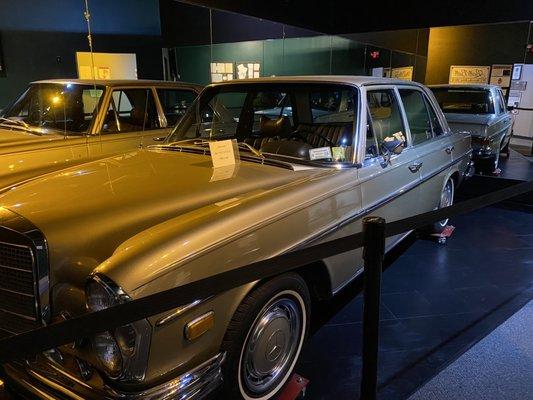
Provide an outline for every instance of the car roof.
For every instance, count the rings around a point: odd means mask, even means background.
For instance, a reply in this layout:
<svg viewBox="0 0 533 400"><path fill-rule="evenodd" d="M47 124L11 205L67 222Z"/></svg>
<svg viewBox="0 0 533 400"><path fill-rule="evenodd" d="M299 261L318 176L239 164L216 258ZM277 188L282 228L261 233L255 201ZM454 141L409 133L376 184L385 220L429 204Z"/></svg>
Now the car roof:
<svg viewBox="0 0 533 400"><path fill-rule="evenodd" d="M32 84L41 83L69 84L92 85L96 85L113 87L122 86L167 86L178 87L194 87L198 89L202 89L202 85L178 81L149 80L137 80L133 79L127 80L126 79L120 80L103 80L81 79L49 79L45 80L33 81Z"/></svg>
<svg viewBox="0 0 533 400"><path fill-rule="evenodd" d="M487 90L499 88L499 86L490 84L440 84L436 85L428 85L429 88L456 88L469 89L467 88L474 89L482 89Z"/></svg>
<svg viewBox="0 0 533 400"><path fill-rule="evenodd" d="M313 75L309 76L286 76L266 77L249 79L235 80L211 84L214 86L225 85L233 85L253 83L330 83L347 84L356 86L379 85L407 85L424 86L416 82L404 80L367 76L333 75Z"/></svg>

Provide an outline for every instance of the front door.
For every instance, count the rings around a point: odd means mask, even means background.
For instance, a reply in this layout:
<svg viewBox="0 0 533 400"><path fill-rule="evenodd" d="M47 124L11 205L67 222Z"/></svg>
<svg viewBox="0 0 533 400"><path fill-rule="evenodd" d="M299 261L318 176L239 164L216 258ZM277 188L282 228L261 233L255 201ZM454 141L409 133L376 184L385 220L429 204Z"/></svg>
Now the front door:
<svg viewBox="0 0 533 400"><path fill-rule="evenodd" d="M363 208L373 215L381 216L388 222L408 217L418 213L417 186L419 182L419 173L417 167L419 160L416 152L409 143L409 137L401 111L398 95L394 87L367 90L368 112L368 119L366 143L366 155L362 167L359 171L359 179L361 186ZM403 145L394 153L390 153L384 150L382 145L386 141L391 141L398 138L403 138ZM392 237L387 239L387 246L392 246L400 237Z"/></svg>
<svg viewBox="0 0 533 400"><path fill-rule="evenodd" d="M136 150L142 145L153 144L153 138L166 135L168 131L158 112L153 90L149 87L143 88L137 87L133 88L118 88L113 90L106 108L106 114L99 132L91 136L88 141L89 157L122 153Z"/></svg>

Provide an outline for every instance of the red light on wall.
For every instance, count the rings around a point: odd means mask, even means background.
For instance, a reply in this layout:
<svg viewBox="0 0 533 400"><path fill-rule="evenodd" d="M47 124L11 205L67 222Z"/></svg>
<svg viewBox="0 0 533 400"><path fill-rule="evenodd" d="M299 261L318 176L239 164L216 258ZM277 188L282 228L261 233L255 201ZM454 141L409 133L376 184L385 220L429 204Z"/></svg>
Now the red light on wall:
<svg viewBox="0 0 533 400"><path fill-rule="evenodd" d="M378 59L380 55L380 52L376 50L377 51L374 51L370 52L370 57L373 59Z"/></svg>

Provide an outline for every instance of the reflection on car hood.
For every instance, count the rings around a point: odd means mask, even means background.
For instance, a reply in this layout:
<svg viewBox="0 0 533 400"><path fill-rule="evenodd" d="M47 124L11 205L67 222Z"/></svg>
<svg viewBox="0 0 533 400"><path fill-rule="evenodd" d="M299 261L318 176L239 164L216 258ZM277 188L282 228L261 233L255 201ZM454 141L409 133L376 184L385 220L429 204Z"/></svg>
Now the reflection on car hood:
<svg viewBox="0 0 533 400"><path fill-rule="evenodd" d="M490 125L495 118L494 114L472 114L450 113L445 113L445 116L449 124L459 123L464 124L471 124Z"/></svg>
<svg viewBox="0 0 533 400"><path fill-rule="evenodd" d="M118 245L134 235L158 223L205 206L237 197L255 196L299 179L305 180L321 172L316 169L298 171L247 162L241 162L234 172L214 171L210 157L204 155L166 151L139 150L134 152L83 164L46 175L0 193L0 206L22 215L42 230L48 240L52 265L65 265L74 260L76 265L86 263L89 271L112 254ZM87 269L79 278L86 277Z"/></svg>

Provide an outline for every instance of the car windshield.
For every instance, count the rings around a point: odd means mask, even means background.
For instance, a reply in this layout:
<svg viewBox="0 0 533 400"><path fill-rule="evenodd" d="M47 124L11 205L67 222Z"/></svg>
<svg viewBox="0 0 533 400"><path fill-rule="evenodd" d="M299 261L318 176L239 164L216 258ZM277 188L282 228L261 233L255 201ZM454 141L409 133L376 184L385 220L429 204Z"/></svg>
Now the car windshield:
<svg viewBox="0 0 533 400"><path fill-rule="evenodd" d="M5 110L0 121L0 126L23 129L37 134L58 133L69 135L80 135L88 132L104 90L101 86L75 84L71 83L37 83L31 85L12 105Z"/></svg>
<svg viewBox="0 0 533 400"><path fill-rule="evenodd" d="M441 88L432 88L433 92L438 102L444 113L486 114L491 114L494 112L494 108L490 93L490 91L485 89Z"/></svg>
<svg viewBox="0 0 533 400"><path fill-rule="evenodd" d="M356 122L357 91L353 87L342 85L303 83L274 84L268 83L248 83L214 86L206 89L167 139L167 145L178 145L183 141L188 140L187 144L200 144L210 140L234 139L240 144L239 148L243 151L251 147L250 152L273 158L279 157L293 161L310 161L324 163L336 163L349 162L352 158L354 129Z"/></svg>

